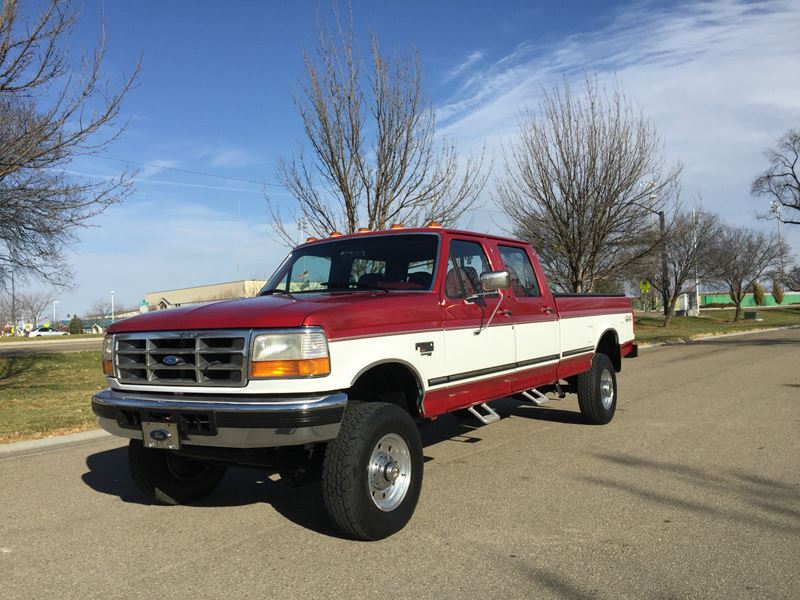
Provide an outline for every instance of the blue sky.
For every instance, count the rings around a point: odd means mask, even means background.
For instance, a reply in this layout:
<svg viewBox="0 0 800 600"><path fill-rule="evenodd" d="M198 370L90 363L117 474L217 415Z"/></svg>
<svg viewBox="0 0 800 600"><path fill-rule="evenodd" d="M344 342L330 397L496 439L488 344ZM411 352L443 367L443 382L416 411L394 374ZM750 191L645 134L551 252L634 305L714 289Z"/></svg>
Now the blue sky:
<svg viewBox="0 0 800 600"><path fill-rule="evenodd" d="M287 252L272 233L263 192L288 207L290 200L275 183L275 159L290 155L302 141L302 128L291 98L303 75L302 51L314 47L318 22L331 20L330 2L101 2L85 0L72 44L77 49L93 44L103 22L108 46L106 74L117 82L143 57L142 72L123 109L128 131L100 157L79 158L70 169L81 176L102 177L118 172L126 160L142 164L132 196L93 221L93 227L82 230L70 256L76 274L74 291L59 294L59 315L85 312L96 299L107 299L113 288L118 303L136 305L146 292L253 277L266 279ZM438 113L439 130L467 153L483 146L497 156L513 137L519 110L534 106L542 87L588 71L604 82L616 79L658 128L669 160L684 163L683 196L690 205L700 193L703 207L722 214L732 223L767 229L775 225L754 218L767 204L749 196L749 182L766 166L762 154L787 129L800 126L800 3L791 0L682 2L353 2L354 25L365 48L367 32L374 29L385 52L419 50L426 89ZM481 198L482 210L464 218L463 226L499 232L506 222L495 208L491 183ZM789 241L800 251L800 231L784 228ZM211 177L172 169L215 175Z"/></svg>

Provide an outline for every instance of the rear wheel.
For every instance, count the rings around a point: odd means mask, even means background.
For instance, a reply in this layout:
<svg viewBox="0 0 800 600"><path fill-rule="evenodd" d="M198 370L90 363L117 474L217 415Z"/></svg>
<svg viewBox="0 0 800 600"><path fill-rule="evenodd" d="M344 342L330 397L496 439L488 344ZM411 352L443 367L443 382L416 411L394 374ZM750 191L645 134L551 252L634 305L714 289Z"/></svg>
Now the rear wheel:
<svg viewBox="0 0 800 600"><path fill-rule="evenodd" d="M355 539L372 540L384 538L402 529L411 518L420 494L423 472L423 461L421 441L417 427L407 412L392 404L377 402L348 405L338 437L328 444L323 462L322 479L323 498L328 512L333 522L342 533Z"/></svg>
<svg viewBox="0 0 800 600"><path fill-rule="evenodd" d="M615 413L617 398L617 388L615 370L611 360L607 355L598 353L594 355L591 368L578 376L577 385L577 392L581 413L590 424L607 424L612 420Z"/></svg>
<svg viewBox="0 0 800 600"><path fill-rule="evenodd" d="M226 471L226 467L212 462L184 457L170 451L145 448L140 440L133 439L129 444L129 466L134 482L138 489L157 502L172 505L186 504L206 497L218 486Z"/></svg>

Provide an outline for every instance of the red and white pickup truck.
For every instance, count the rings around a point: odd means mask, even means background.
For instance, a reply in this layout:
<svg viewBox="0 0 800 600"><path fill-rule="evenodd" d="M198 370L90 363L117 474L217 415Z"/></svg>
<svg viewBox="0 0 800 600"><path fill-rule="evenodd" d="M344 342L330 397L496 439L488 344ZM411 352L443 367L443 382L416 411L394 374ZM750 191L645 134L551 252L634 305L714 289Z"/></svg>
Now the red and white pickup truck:
<svg viewBox="0 0 800 600"><path fill-rule="evenodd" d="M486 402L509 396L539 404L550 394L576 393L585 420L600 425L613 419L617 400L616 374L624 357L636 354L632 305L624 296L552 294L534 251L522 241L434 227L334 235L299 246L288 256L257 297L147 313L113 324L103 344L103 367L110 388L96 394L91 404L102 428L129 439L129 465L136 485L157 501L174 504L190 502L210 494L223 477L226 464L244 464L280 473L290 483L321 477L322 494L332 521L345 534L356 539L379 539L400 530L411 517L419 497L423 473L423 455L417 423L456 410L487 423L499 418Z"/></svg>

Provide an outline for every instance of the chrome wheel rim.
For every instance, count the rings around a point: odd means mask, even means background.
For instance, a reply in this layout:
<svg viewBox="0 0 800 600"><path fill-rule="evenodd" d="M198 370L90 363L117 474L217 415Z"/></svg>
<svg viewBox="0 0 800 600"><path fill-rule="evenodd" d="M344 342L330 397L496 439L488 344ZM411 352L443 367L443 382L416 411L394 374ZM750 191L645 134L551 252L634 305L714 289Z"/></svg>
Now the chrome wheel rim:
<svg viewBox="0 0 800 600"><path fill-rule="evenodd" d="M409 448L405 441L397 434L391 433L382 437L372 450L368 466L368 482L371 499L378 509L385 512L392 511L400 505L406 495L411 483L411 456Z"/></svg>
<svg viewBox="0 0 800 600"><path fill-rule="evenodd" d="M607 370L603 370L600 379L600 393L602 404L605 409L609 409L611 407L614 397L614 388L612 374Z"/></svg>

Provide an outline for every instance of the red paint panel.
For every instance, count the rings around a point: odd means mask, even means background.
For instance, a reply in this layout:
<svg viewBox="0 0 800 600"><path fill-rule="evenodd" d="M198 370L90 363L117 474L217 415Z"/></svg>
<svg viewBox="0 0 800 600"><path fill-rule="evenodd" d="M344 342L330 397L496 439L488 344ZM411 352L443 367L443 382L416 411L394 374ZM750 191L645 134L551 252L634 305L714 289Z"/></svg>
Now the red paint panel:
<svg viewBox="0 0 800 600"><path fill-rule="evenodd" d="M623 357L627 356L633 352L634 341L629 341L623 343L620 347L620 352Z"/></svg>
<svg viewBox="0 0 800 600"><path fill-rule="evenodd" d="M562 359L558 367L558 378L562 379L585 372L591 368L593 353L582 355L572 357L562 358Z"/></svg>
<svg viewBox="0 0 800 600"><path fill-rule="evenodd" d="M519 392L543 385L550 384L557 380L557 373L558 363L554 362L553 364L519 369L518 368L513 386L515 392Z"/></svg>
<svg viewBox="0 0 800 600"><path fill-rule="evenodd" d="M434 417L457 409L466 407L481 402L486 402L508 396L511 383L514 377L513 372L479 381L474 381L439 389L434 388L426 393L423 403L425 417Z"/></svg>

